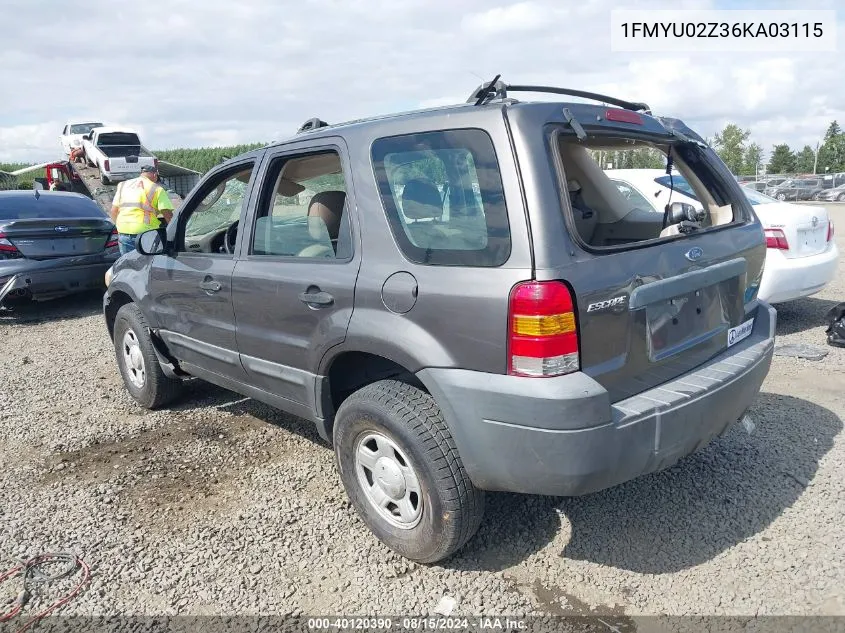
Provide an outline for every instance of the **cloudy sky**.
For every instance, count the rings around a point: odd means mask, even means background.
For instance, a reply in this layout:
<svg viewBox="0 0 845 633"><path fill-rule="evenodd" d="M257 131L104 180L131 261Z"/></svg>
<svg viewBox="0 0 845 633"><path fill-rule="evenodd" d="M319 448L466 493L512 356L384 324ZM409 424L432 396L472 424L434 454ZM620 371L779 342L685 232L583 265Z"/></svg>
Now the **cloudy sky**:
<svg viewBox="0 0 845 633"><path fill-rule="evenodd" d="M758 0L628 0L527 0L519 3L500 0L248 0L241 4L220 0L169 0L159 3L101 0L65 3L54 0L4 0L0 6L3 62L0 71L0 161L41 161L59 157L58 136L66 120L91 118L135 127L150 149L271 141L288 136L306 119L316 116L331 122L423 106L463 101L477 85L499 73L510 83L540 83L592 90L649 103L656 113L680 117L706 137L731 120L750 130L767 151L777 142L814 145L832 118L845 124L845 89L841 61L845 38L839 37L839 53L623 53L610 51L611 8L835 8L840 0L789 2ZM845 10L840 10L838 31L841 36Z"/></svg>

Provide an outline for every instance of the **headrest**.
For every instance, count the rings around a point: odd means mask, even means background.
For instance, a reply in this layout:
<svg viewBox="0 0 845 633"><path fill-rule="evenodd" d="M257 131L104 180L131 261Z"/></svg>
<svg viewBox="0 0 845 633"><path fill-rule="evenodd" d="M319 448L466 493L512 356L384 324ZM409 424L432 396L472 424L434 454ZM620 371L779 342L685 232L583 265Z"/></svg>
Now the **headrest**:
<svg viewBox="0 0 845 633"><path fill-rule="evenodd" d="M576 179L569 179L567 183L569 193L576 193L580 191L581 187L580 182Z"/></svg>
<svg viewBox="0 0 845 633"><path fill-rule="evenodd" d="M340 223L346 196L345 192L339 191L324 191L313 196L310 202L307 215L310 217L317 217L322 219L325 224L331 239L335 240L338 236ZM320 235L314 235L316 239Z"/></svg>
<svg viewBox="0 0 845 633"><path fill-rule="evenodd" d="M435 185L431 181L420 179L412 179L407 182L402 193L402 209L405 216L413 220L422 219L440 218L443 212L441 195Z"/></svg>

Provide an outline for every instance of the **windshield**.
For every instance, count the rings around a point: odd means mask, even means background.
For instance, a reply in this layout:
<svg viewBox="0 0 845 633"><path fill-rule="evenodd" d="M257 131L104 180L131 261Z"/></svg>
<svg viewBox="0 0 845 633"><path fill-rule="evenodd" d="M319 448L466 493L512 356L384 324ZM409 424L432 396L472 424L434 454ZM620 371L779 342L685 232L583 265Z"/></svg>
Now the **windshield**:
<svg viewBox="0 0 845 633"><path fill-rule="evenodd" d="M764 204L779 203L779 201L773 198L753 189L747 189L745 192L746 197L753 206L760 204Z"/></svg>
<svg viewBox="0 0 845 633"><path fill-rule="evenodd" d="M70 130L70 134L86 134L96 127L102 127L102 123L88 123L71 125Z"/></svg>
<svg viewBox="0 0 845 633"><path fill-rule="evenodd" d="M634 207L647 211L652 211L659 212L659 210L653 205L641 194L628 183L624 181L615 179L611 179L619 191L628 201L632 203Z"/></svg>
<svg viewBox="0 0 845 633"><path fill-rule="evenodd" d="M663 186L674 190L684 195L697 200L698 199L693 189L682 175L673 174L670 181L670 176L668 175L655 178L655 182Z"/></svg>

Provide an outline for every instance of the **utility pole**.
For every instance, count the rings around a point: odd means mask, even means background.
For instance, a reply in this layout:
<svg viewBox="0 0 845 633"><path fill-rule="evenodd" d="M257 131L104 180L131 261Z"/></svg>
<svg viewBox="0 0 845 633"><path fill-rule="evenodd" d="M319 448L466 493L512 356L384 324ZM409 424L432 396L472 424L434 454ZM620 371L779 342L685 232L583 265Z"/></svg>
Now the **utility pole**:
<svg viewBox="0 0 845 633"><path fill-rule="evenodd" d="M818 172L817 173L818 156L819 146L819 142L817 141L815 152L814 163L813 173L815 176Z"/></svg>

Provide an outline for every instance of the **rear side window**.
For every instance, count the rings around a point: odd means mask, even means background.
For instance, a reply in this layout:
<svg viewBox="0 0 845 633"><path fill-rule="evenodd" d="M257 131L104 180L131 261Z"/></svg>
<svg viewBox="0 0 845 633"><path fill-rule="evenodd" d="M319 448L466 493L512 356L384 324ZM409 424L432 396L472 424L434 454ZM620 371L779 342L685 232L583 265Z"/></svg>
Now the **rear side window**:
<svg viewBox="0 0 845 633"><path fill-rule="evenodd" d="M439 131L383 138L373 144L372 157L377 184L393 235L405 256L412 261L422 264L491 267L503 264L510 256L511 242L507 212L499 168L491 138L483 131L474 129Z"/></svg>

